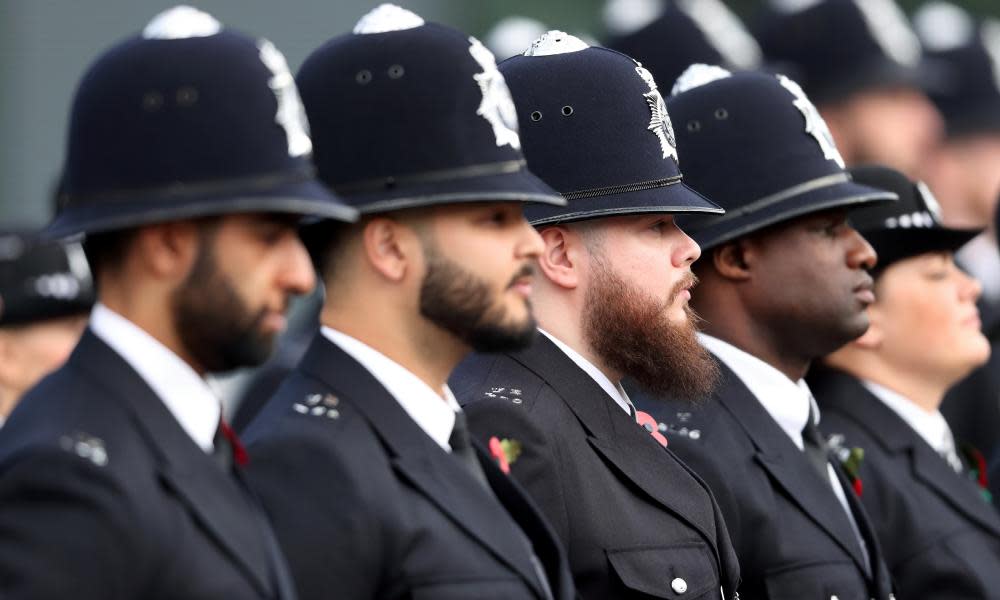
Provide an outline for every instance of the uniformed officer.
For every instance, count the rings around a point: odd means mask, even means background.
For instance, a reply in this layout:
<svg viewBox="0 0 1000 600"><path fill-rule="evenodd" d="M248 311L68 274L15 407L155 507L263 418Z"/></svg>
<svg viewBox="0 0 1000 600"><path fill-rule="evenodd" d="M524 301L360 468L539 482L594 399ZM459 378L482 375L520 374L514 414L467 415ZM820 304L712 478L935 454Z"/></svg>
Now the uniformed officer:
<svg viewBox="0 0 1000 600"><path fill-rule="evenodd" d="M142 32L105 51L83 76L73 103L63 183L64 207L44 233L54 238L83 234L99 297L85 333L65 365L26 394L0 434L0 596L6 598L183 599L294 599L288 572L262 511L251 497L238 473L247 456L220 419L221 405L203 375L263 361L282 327L289 295L310 291L315 277L295 226L304 214L352 220L356 211L336 201L311 175L310 144L301 104L283 56L270 42L225 29L210 14L179 6L155 17Z"/></svg>
<svg viewBox="0 0 1000 600"><path fill-rule="evenodd" d="M749 598L846 599L889 598L890 579L865 514L842 472L829 462L813 426L819 417L803 378L810 363L863 333L868 325L865 309L873 300L869 270L877 259L870 245L847 222L848 209L894 198L890 193L853 182L821 117L798 85L785 76L753 72L730 74L716 67L695 66L681 77L682 88L666 103L674 118L688 182L726 208L726 215L689 217L682 224L707 253L693 268L701 283L691 302L705 322L700 341L714 355L722 372L720 386L701 404L635 395L636 404L661 421L672 450L708 483L718 499L740 561L743 594Z"/></svg>
<svg viewBox="0 0 1000 600"><path fill-rule="evenodd" d="M901 597L927 597L974 599L994 598L1000 586L1000 515L992 508L982 476L985 464L980 457L958 445L938 408L948 387L986 360L991 349L980 331L976 302L980 285L955 265L952 253L980 231L943 227L937 203L924 184L915 184L898 172L881 166L851 169L853 180L893 192L900 197L900 202L852 212L850 220L879 253L879 265L873 273L876 300L868 309L870 325L865 334L823 359L826 368L810 374L810 385L823 412L822 428L843 460L850 465L853 480L877 534Z"/></svg>
<svg viewBox="0 0 1000 600"><path fill-rule="evenodd" d="M806 2L783 0L769 0L768 7L757 20L754 30L768 65L798 81L822 114L845 161L850 165L872 162L890 165L915 177L919 175L925 157L939 141L942 127L941 118L924 91L937 83L931 69L923 62L920 43L905 15L894 0L818 0Z"/></svg>
<svg viewBox="0 0 1000 600"><path fill-rule="evenodd" d="M33 233L24 231L0 232L0 425L10 413L21 396L39 380L64 362L82 334L94 296L92 278L80 244L40 244Z"/></svg>
<svg viewBox="0 0 1000 600"><path fill-rule="evenodd" d="M575 593L561 547L541 513L480 445L471 442L463 413L445 382L452 369L471 349L492 350L522 347L535 331L527 299L532 283L532 262L541 251L541 241L522 216L523 201L565 202L526 169L513 104L493 56L477 39L386 3L361 18L351 33L334 38L309 55L297 77L314 134L319 176L363 213L361 224L349 227L320 221L305 232L315 264L326 283L326 300L320 318L322 324L301 362L246 431L252 457L250 479L270 514L303 599L482 598L570 600Z"/></svg>
<svg viewBox="0 0 1000 600"><path fill-rule="evenodd" d="M989 456L1000 451L1000 295L1000 262L993 220L1000 194L1000 34L1000 22L992 19L977 22L961 8L943 1L926 5L916 14L915 21L930 60L946 75L946 83L931 96L944 117L946 128L945 140L928 156L924 179L941 204L943 221L950 226L984 229L982 234L974 238L955 254L960 267L978 279L983 289L978 304L984 331L995 350L987 363L960 382L946 395L941 410L958 437L976 446Z"/></svg>
<svg viewBox="0 0 1000 600"><path fill-rule="evenodd" d="M568 206L536 206L525 210L546 244L538 260L541 276L532 297L541 332L528 349L500 354L476 354L458 367L451 381L477 435L504 450L513 476L525 485L553 523L568 552L574 578L583 598L700 597L734 597L740 572L720 513L708 487L662 446L664 439L645 430L619 380L628 374L656 391L672 390L698 395L710 388L716 370L696 341L687 303L694 280L689 269L701 250L673 221L677 213L721 213L719 207L687 187L682 180L671 122L655 80L640 63L616 51L590 46L565 32L549 31L523 54L500 64L514 95L530 166L568 200Z"/></svg>
<svg viewBox="0 0 1000 600"><path fill-rule="evenodd" d="M763 55L760 47L737 16L730 11L721 0L664 0L652 3L661 6L660 14L653 14L649 22L634 22L636 12L640 12L636 0L608 0L605 9L605 22L609 30L609 37L605 45L633 57L644 65L663 86L670 86L691 64L700 63L721 65L733 71L760 68Z"/></svg>

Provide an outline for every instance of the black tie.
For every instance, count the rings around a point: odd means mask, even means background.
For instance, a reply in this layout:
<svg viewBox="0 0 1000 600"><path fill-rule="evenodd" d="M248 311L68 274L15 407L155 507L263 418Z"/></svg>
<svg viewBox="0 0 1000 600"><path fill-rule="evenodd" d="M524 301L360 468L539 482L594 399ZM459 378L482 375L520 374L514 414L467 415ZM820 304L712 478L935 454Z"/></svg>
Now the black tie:
<svg viewBox="0 0 1000 600"><path fill-rule="evenodd" d="M470 439L466 417L463 411L456 411L453 429L449 438L449 443L455 456L460 459L463 466L479 483L492 493L485 474L479 461Z"/></svg>
<svg viewBox="0 0 1000 600"><path fill-rule="evenodd" d="M826 443L815 424L811 409L806 423L802 431L802 435L804 444L804 450L813 466L816 470L824 482L830 482L828 467L828 452Z"/></svg>
<svg viewBox="0 0 1000 600"><path fill-rule="evenodd" d="M474 449L471 443L466 416L463 411L455 411L455 422L449 440L452 452L460 461L463 466L487 491L490 495L496 498L495 494L490 486ZM534 552L531 542L519 527L516 527L516 532L526 547L537 577L547 598L553 598L546 573L540 560Z"/></svg>

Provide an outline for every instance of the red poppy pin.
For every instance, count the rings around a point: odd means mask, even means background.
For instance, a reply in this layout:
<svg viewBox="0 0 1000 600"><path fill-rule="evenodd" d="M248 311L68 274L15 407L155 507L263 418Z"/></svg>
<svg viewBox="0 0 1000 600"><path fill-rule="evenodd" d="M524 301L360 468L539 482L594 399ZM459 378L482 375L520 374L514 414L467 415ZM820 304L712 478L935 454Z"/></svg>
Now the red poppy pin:
<svg viewBox="0 0 1000 600"><path fill-rule="evenodd" d="M860 499L863 491L863 484L860 474L860 470L864 457L864 450L859 447L848 447L844 446L845 437L840 434L835 434L830 436L828 442L830 447L839 459L844 472L846 474L854 492Z"/></svg>
<svg viewBox="0 0 1000 600"><path fill-rule="evenodd" d="M497 463L502 472L506 474L510 474L510 465L514 463L521 453L521 446L520 442L510 439L500 439L494 436L489 439L489 449L490 453Z"/></svg>
<svg viewBox="0 0 1000 600"><path fill-rule="evenodd" d="M988 503L992 503L992 494L989 489L987 474L987 465L984 456L979 450L972 446L967 444L961 444L960 449L967 463L970 467L967 473L968 477L974 481L978 486L981 497Z"/></svg>
<svg viewBox="0 0 1000 600"><path fill-rule="evenodd" d="M666 447L668 444L667 438L661 433L659 423L649 414L643 411L636 410L636 422L641 426L646 429L655 440L663 446Z"/></svg>

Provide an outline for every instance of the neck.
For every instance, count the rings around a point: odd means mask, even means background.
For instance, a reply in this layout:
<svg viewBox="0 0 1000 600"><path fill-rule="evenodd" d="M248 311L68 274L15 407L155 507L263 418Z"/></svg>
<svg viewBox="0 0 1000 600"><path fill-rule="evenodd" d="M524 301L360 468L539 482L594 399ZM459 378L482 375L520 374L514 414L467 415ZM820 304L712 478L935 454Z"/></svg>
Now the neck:
<svg viewBox="0 0 1000 600"><path fill-rule="evenodd" d="M766 329L757 327L750 318L734 319L706 319L703 331L707 334L726 342L750 354L775 368L794 382L804 378L812 359L795 355L788 346L781 343Z"/></svg>
<svg viewBox="0 0 1000 600"><path fill-rule="evenodd" d="M431 388L441 393L452 371L470 351L469 347L452 334L436 326L417 314L401 314L390 309L379 310L368 302L355 309L342 305L336 307L329 303L324 308L320 318L322 324L352 337L371 347L411 372Z"/></svg>
<svg viewBox="0 0 1000 600"><path fill-rule="evenodd" d="M540 327L585 358L614 383L620 382L623 374L609 367L606 363L587 343L584 335L581 316L583 311L573 305L570 298L554 297L550 295L537 293L532 297L533 313Z"/></svg>
<svg viewBox="0 0 1000 600"><path fill-rule="evenodd" d="M186 349L179 335L169 301L169 292L149 289L152 286L137 285L133 287L114 285L101 281L99 299L101 303L143 330L188 364L195 372L204 377L208 371Z"/></svg>
<svg viewBox="0 0 1000 600"><path fill-rule="evenodd" d="M22 392L0 385L0 423L8 417L14 408Z"/></svg>
<svg viewBox="0 0 1000 600"><path fill-rule="evenodd" d="M946 391L958 380L946 381L925 372L912 372L899 368L880 359L877 355L852 353L846 354L843 350L828 359L831 365L859 378L878 384L899 394L929 413L938 412Z"/></svg>

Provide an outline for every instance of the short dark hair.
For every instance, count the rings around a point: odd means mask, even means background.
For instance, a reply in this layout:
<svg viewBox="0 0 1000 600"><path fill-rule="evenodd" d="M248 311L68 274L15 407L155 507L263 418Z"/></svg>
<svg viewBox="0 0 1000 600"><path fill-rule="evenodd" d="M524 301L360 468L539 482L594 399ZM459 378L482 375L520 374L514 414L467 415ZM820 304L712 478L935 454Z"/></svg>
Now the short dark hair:
<svg viewBox="0 0 1000 600"><path fill-rule="evenodd" d="M325 282L332 278L337 264L337 259L342 252L347 235L351 228L355 226L364 226L359 224L353 224L330 220L324 220L317 223L303 226L299 233L317 273Z"/></svg>
<svg viewBox="0 0 1000 600"><path fill-rule="evenodd" d="M128 254L129 248L136 236L138 230L134 228L125 229L86 235L82 245L85 254L90 268L95 287L98 283L102 273L120 267L123 263L124 257Z"/></svg>

